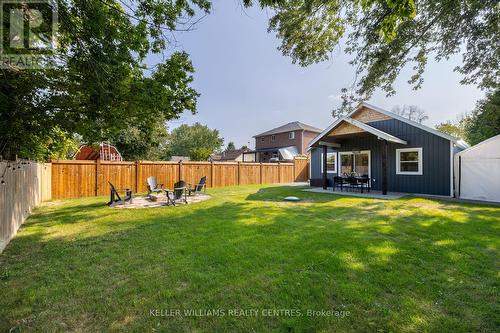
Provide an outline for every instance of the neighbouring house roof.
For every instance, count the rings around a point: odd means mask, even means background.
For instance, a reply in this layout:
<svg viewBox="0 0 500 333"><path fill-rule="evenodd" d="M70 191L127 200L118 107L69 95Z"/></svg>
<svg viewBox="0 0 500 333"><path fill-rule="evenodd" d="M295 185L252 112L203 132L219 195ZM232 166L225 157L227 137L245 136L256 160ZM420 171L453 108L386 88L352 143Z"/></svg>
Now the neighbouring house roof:
<svg viewBox="0 0 500 333"><path fill-rule="evenodd" d="M303 130L317 133L321 133L321 129L302 123L298 121L294 121L296 122L291 122L286 124L267 131L253 136L255 138L257 137L270 135L275 134L282 133L299 130Z"/></svg>
<svg viewBox="0 0 500 333"><path fill-rule="evenodd" d="M227 160L234 160L236 159L244 153L250 150L251 149L245 148L241 148L243 149L228 150L224 151L221 156L220 160L222 161Z"/></svg>
<svg viewBox="0 0 500 333"><path fill-rule="evenodd" d="M307 150L310 150L313 145L317 143L326 135L330 132L342 122L347 122L355 126L384 139L393 142L402 143L406 144L406 141L402 140L382 131L374 128L364 123L351 118L352 115L364 107L368 108L383 114L389 117L406 123L451 141L461 147L463 147L465 143L463 141L419 123L408 119L391 112L363 102L358 105L358 107L347 115L339 118L314 138L309 144Z"/></svg>
<svg viewBox="0 0 500 333"><path fill-rule="evenodd" d="M253 150L248 152L248 153L261 152L278 152L279 150L280 149L284 147L272 147L270 148L257 148Z"/></svg>
<svg viewBox="0 0 500 333"><path fill-rule="evenodd" d="M171 156L170 161L177 161L175 162L182 161L190 161L190 157L186 156L181 156L173 155L175 156Z"/></svg>
<svg viewBox="0 0 500 333"><path fill-rule="evenodd" d="M224 151L220 154L214 154L210 156L210 159L214 161L228 161L235 160L242 155L242 154L250 151L250 149L246 148L240 148L242 149L228 150Z"/></svg>
<svg viewBox="0 0 500 333"><path fill-rule="evenodd" d="M122 161L122 157L120 153L115 146L107 144L101 143L99 146L95 147L85 144L80 146L79 148L73 156L73 160L98 160L98 159L106 161Z"/></svg>

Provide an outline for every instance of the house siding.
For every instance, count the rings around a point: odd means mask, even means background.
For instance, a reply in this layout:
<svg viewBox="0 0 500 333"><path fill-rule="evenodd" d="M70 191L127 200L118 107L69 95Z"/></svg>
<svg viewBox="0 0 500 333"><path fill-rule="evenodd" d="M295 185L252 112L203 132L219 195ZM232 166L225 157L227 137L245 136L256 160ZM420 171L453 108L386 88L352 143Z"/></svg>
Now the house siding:
<svg viewBox="0 0 500 333"><path fill-rule="evenodd" d="M307 148L309 144L319 133L303 130L302 141L303 143L301 149L299 149L300 154L307 154Z"/></svg>
<svg viewBox="0 0 500 333"><path fill-rule="evenodd" d="M319 133L303 130L295 130L295 139L289 139L289 132L275 134L275 141L270 140L272 135L261 136L255 138L255 145L256 149L276 148L280 148L292 146L296 146L299 154L307 154L306 148L309 144ZM261 140L264 138L264 141Z"/></svg>
<svg viewBox="0 0 500 333"><path fill-rule="evenodd" d="M255 145L256 149L275 148L280 148L292 146L296 146L300 153L302 137L302 130L295 130L295 139L289 139L289 132L275 134L275 141L270 140L272 135L267 135L262 137L256 137L256 143ZM265 140L262 142L262 138Z"/></svg>
<svg viewBox="0 0 500 333"><path fill-rule="evenodd" d="M371 122L368 125L407 141L407 145L388 143L388 190L396 192L450 196L451 178L450 157L450 141L434 134L396 119ZM362 137L354 138L344 141L336 151L350 151L354 148L361 150L371 150L371 167L372 189L381 190L382 172L382 148L383 142L372 135ZM396 175L396 149L403 148L416 148L422 146L423 162L423 175ZM311 185L318 186L318 179L321 180L321 148L314 148L312 152L311 171ZM334 174L328 174L328 179L333 179Z"/></svg>

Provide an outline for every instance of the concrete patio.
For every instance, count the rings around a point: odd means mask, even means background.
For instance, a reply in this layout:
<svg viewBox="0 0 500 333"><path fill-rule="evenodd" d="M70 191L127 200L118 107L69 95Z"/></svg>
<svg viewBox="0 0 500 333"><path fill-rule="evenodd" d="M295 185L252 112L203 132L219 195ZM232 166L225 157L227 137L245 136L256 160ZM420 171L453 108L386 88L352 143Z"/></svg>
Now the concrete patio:
<svg viewBox="0 0 500 333"><path fill-rule="evenodd" d="M382 199L391 200L398 199L409 194L405 193L395 192L390 192L385 195L383 195L381 191L377 191L371 190L370 192L366 192L360 193L361 192L343 191L339 190L333 191L332 187L328 187L326 190L320 187L315 187L313 188L305 189L302 191L318 193L323 193L339 195L353 196L358 197L378 199Z"/></svg>

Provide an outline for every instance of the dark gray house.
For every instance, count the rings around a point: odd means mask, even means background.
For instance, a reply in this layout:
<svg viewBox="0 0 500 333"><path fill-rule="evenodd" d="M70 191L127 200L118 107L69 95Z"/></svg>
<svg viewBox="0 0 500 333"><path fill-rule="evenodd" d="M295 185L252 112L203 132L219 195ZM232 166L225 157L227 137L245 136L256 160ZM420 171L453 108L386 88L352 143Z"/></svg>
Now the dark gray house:
<svg viewBox="0 0 500 333"><path fill-rule="evenodd" d="M370 187L385 194L389 191L446 196L453 196L453 154L467 147L464 143L448 135L390 112L362 102L355 110L346 116L338 119L311 141L308 147L311 153L310 174L311 185L326 188L333 185L333 176L354 174L370 177Z"/></svg>

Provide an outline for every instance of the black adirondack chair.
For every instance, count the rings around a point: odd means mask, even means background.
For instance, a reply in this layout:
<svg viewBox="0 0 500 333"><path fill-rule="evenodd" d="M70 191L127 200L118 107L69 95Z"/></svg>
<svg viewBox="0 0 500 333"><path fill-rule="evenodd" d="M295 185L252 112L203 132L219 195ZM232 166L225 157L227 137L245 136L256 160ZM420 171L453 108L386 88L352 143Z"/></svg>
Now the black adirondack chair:
<svg viewBox="0 0 500 333"><path fill-rule="evenodd" d="M112 207L118 204L132 203L132 190L127 188L128 189L116 189L114 185L112 183L108 182L110 186L110 202L108 202L108 205ZM119 192L124 193L125 193L124 197L122 198L119 194Z"/></svg>
<svg viewBox="0 0 500 333"><path fill-rule="evenodd" d="M147 178L147 182L148 196L151 196L152 193L162 193L163 191L163 184L158 184L156 178L153 176L151 176Z"/></svg>
<svg viewBox="0 0 500 333"><path fill-rule="evenodd" d="M172 192L168 193L168 200L175 206L177 202L183 202L187 204L188 204L187 197L187 191L186 184L183 180L179 181L174 184L174 188Z"/></svg>
<svg viewBox="0 0 500 333"><path fill-rule="evenodd" d="M203 176L200 180L198 184L195 184L193 187L190 183L188 186L188 194L190 195L198 193L196 192L206 191L206 176Z"/></svg>

